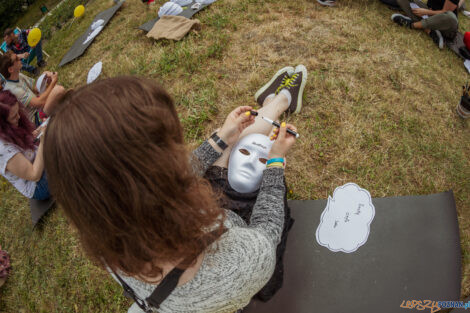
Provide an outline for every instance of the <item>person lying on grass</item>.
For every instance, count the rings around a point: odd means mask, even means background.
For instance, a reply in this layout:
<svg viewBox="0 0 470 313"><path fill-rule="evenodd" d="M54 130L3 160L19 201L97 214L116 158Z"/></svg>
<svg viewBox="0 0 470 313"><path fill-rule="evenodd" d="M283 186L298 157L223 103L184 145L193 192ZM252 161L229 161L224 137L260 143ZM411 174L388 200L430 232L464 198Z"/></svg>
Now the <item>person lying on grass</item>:
<svg viewBox="0 0 470 313"><path fill-rule="evenodd" d="M44 200L50 197L46 176L44 171L43 148L43 141L40 139L39 147L34 141L35 137L34 126L28 119L22 106L14 95L9 91L2 90L0 93L0 173L4 177L21 193L26 197L39 200Z"/></svg>
<svg viewBox="0 0 470 313"><path fill-rule="evenodd" d="M43 67L47 64L43 58L42 41L40 41L33 49L28 43L27 38L29 33L29 29L22 30L16 35L13 28L9 28L4 31L4 39L7 44L7 49L18 55L22 62L22 69L35 75L39 73L39 69L29 64L37 57L37 63L38 67Z"/></svg>
<svg viewBox="0 0 470 313"><path fill-rule="evenodd" d="M254 117L245 113L253 108L249 106L238 107L230 113L215 137L205 141L190 155L184 142L183 131L173 101L166 91L153 81L134 77L118 77L98 81L74 90L67 92L51 116L45 136L45 165L52 194L77 230L84 248L97 265L109 271L124 286L133 291L136 302L128 312L145 312L150 305L146 299L154 292L157 286L167 286L159 304L158 313L198 312L203 313L227 312L231 313L246 306L252 297L265 285L272 275L276 261L276 247L280 240L284 222L284 167L278 163L264 170L261 185L248 225L234 212L220 207L217 194L202 176L221 155L225 148L235 144L243 131L255 122ZM269 152L269 159L284 158L295 142L295 137L286 132L287 127L296 131L294 126L283 124Z"/></svg>
<svg viewBox="0 0 470 313"><path fill-rule="evenodd" d="M458 29L458 22L457 15L459 0L428 0L427 5L418 0L414 2L407 0L397 0L398 3L401 9L405 12L406 16L401 14L394 14L390 17L396 24L413 29L420 29L426 31L441 50L444 46L444 38L451 40L456 36ZM420 8L411 8L411 3L413 3Z"/></svg>
<svg viewBox="0 0 470 313"><path fill-rule="evenodd" d="M42 111L48 116L57 102L57 100L65 91L63 87L57 84L58 78L57 73L45 72L47 77L48 85L45 91L40 94L36 87L33 79L20 73L21 67L21 60L17 55L10 51L0 57L0 72L7 80L5 87L6 90L10 90L19 100L23 105L30 120L37 125L39 124L37 116L38 110Z"/></svg>

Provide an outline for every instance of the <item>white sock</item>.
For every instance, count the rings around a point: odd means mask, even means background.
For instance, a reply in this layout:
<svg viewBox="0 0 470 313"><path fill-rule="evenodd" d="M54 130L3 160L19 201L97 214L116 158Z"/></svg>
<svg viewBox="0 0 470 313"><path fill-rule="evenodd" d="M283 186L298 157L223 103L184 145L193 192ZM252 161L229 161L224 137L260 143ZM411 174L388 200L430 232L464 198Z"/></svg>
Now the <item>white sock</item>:
<svg viewBox="0 0 470 313"><path fill-rule="evenodd" d="M271 94L269 95L265 98L265 102L267 99L268 101L273 99L275 96L275 94Z"/></svg>
<svg viewBox="0 0 470 313"><path fill-rule="evenodd" d="M282 89L279 93L280 94L282 94L286 96L288 101L289 106L290 105L292 100L292 97L290 92L286 89Z"/></svg>

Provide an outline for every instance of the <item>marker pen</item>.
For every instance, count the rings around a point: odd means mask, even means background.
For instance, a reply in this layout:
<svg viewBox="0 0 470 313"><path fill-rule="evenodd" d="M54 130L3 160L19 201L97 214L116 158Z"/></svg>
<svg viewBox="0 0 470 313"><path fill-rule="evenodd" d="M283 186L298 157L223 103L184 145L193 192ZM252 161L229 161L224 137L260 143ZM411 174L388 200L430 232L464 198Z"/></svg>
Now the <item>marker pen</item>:
<svg viewBox="0 0 470 313"><path fill-rule="evenodd" d="M270 119L263 116L262 119L271 124L279 128L280 128L280 124ZM300 135L296 132L288 128L287 129L286 131L297 138L299 138Z"/></svg>

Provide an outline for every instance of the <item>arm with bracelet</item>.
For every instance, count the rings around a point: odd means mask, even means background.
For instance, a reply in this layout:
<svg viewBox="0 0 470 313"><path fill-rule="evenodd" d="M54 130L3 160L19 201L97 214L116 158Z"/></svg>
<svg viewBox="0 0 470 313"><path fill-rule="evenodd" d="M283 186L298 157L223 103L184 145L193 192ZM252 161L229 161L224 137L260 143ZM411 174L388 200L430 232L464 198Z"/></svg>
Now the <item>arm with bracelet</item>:
<svg viewBox="0 0 470 313"><path fill-rule="evenodd" d="M274 167L280 167L284 168L285 164L285 162L284 158L272 158L268 160L266 164L267 166L267 168Z"/></svg>
<svg viewBox="0 0 470 313"><path fill-rule="evenodd" d="M219 159L224 151L238 140L240 135L243 130L254 122L254 116L246 115L244 113L252 108L248 106L238 107L229 114L220 130L212 134L209 139L205 141L192 153L191 164L195 172L202 176L212 164Z"/></svg>
<svg viewBox="0 0 470 313"><path fill-rule="evenodd" d="M266 235L266 236L275 246L279 243L283 225L284 204L283 199L285 191L286 192L284 184L284 168L285 156L295 142L295 136L286 132L287 128L296 131L294 126L282 123L277 137L269 153L269 158L266 164L260 189L253 211L250 221L250 227L255 228Z"/></svg>

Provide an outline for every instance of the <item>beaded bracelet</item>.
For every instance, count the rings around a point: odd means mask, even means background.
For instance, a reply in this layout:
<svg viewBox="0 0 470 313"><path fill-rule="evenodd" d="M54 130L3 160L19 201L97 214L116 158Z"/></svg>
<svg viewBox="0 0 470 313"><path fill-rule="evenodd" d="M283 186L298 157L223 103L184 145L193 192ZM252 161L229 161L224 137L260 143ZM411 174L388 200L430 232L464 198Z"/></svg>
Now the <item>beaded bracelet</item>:
<svg viewBox="0 0 470 313"><path fill-rule="evenodd" d="M268 163L267 168L276 167L284 167L284 164L280 162L273 162L269 164Z"/></svg>
<svg viewBox="0 0 470 313"><path fill-rule="evenodd" d="M272 158L268 160L266 164L269 165L269 164L277 162L284 163L284 158Z"/></svg>

